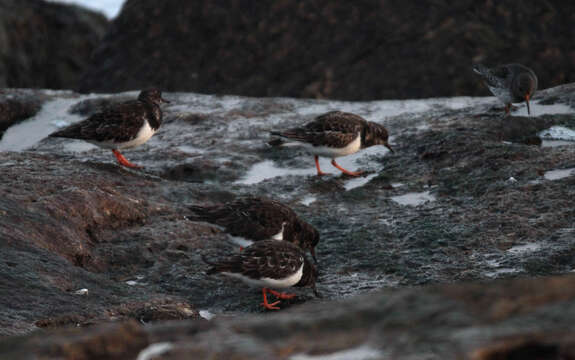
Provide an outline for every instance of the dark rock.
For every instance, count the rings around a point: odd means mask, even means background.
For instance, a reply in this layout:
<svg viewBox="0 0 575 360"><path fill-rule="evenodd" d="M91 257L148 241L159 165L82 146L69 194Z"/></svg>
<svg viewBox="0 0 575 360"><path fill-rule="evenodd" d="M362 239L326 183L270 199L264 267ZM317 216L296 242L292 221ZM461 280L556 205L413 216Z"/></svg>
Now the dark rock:
<svg viewBox="0 0 575 360"><path fill-rule="evenodd" d="M108 26L108 20L101 14L80 7L39 0L5 0L0 3L0 28L3 35L0 38L0 87L67 89L73 88L87 65L91 54L101 40Z"/></svg>
<svg viewBox="0 0 575 360"><path fill-rule="evenodd" d="M411 98L468 95L489 95L488 91L471 69L472 62L483 62L493 65L503 62L518 62L532 67L539 77L539 87L544 88L574 81L575 60L571 29L574 4L541 2L526 6L511 0L499 1L440 1L412 3L397 1L336 2L325 0L303 3L284 0L257 2L226 0L217 2L180 0L167 2L128 0L97 51L79 85L80 91L113 92L155 85L170 91L237 94L252 96L281 96L363 100L387 98Z"/></svg>
<svg viewBox="0 0 575 360"><path fill-rule="evenodd" d="M39 353L43 358L52 359L73 359L77 360L102 359L120 360L125 359L134 358L142 348L148 345L149 341L146 333L143 328L135 322L128 322L121 324L111 324L99 327L94 329L88 333L74 329L68 330L59 334L60 338L56 341L47 341L41 338L37 339L34 345L40 349Z"/></svg>
<svg viewBox="0 0 575 360"><path fill-rule="evenodd" d="M86 349L102 323L134 319L147 325L128 332L131 359L148 344L168 342L174 346L161 357L179 359L201 357L284 359L297 354L331 354L340 351L378 351L371 357L440 359L509 356L531 349L546 354L570 354L569 330L575 316L573 277L550 277L573 272L574 265L575 175L549 181L547 171L575 168L575 145L533 146L507 140L537 135L539 129L557 125L575 129L571 114L502 118L495 99L429 100L396 104L405 113L389 117L388 102L345 103L277 98L264 99L172 93L164 110L167 121L147 144L124 152L128 158L146 167L136 170L119 167L109 150L86 147L77 142L47 138L20 152L0 152L0 247L0 334L7 336L39 332L30 338L9 338L0 343L0 358L19 353L47 351L31 343L40 338L57 349ZM282 302L279 314L261 316L261 291L224 277L206 275L202 255L227 255L239 251L221 230L208 224L189 220L188 205L230 201L241 194L279 198L320 231L318 290L325 298L316 300L308 289L294 289L297 299ZM383 121L390 131L395 154L378 146L341 160L350 170L365 169L365 176L351 179L327 168L332 174L318 179L312 157L304 152L268 148L269 129L293 127L340 105L371 120ZM43 92L50 96L52 109L63 115L61 121L79 121L67 111L85 98L69 92ZM575 94L575 84L539 92L539 99L552 101L563 113ZM78 326L84 331L67 342L59 327ZM215 314L215 322L197 319L202 310ZM532 109L536 115L546 109L535 100ZM492 282L499 277L514 281Z"/></svg>
<svg viewBox="0 0 575 360"><path fill-rule="evenodd" d="M572 359L575 355L575 337L571 329L575 306L575 277L570 276L510 280L489 283L459 284L375 292L348 300L333 301L329 304L312 304L263 317L222 318L210 322L186 321L162 323L144 327L133 323L99 326L82 331L70 330L32 335L17 342L10 340L0 342L0 355L17 354L60 356L67 359L118 358L120 354L134 358L138 353L142 354L148 344L162 345L164 349L157 354L166 360L177 359L291 359L301 355L364 359L461 359L484 360L509 359Z"/></svg>
<svg viewBox="0 0 575 360"><path fill-rule="evenodd" d="M46 97L35 93L31 93L24 90L6 90L0 93L0 139L6 129L18 122L33 116L40 110L42 104Z"/></svg>

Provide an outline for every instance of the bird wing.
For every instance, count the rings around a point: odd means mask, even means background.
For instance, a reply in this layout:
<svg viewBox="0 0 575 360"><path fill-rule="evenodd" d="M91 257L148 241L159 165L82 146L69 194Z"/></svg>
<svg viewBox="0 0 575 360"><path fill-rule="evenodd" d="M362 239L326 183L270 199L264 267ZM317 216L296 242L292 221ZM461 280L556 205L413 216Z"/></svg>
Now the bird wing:
<svg viewBox="0 0 575 360"><path fill-rule="evenodd" d="M316 117L312 122L305 125L304 127L307 131L314 132L331 131L336 132L356 134L361 131L363 127L367 125L367 121L358 115L350 113L338 111L332 111Z"/></svg>
<svg viewBox="0 0 575 360"><path fill-rule="evenodd" d="M149 110L146 104L139 101L131 101L113 106L94 114L85 120L67 127L50 135L53 137L61 137L88 140L102 142L110 141L121 142L132 140L142 126L144 119L148 116Z"/></svg>
<svg viewBox="0 0 575 360"><path fill-rule="evenodd" d="M291 217L296 216L291 214L292 210L281 204L274 201L253 198L247 198L238 200L228 204L218 205L211 207L193 207L189 208L198 216L198 219L205 221L224 227L226 232L234 236L240 236L247 239L257 241L269 239L280 232L284 221L289 221Z"/></svg>
<svg viewBox="0 0 575 360"><path fill-rule="evenodd" d="M311 144L315 146L344 147L357 138L357 136L367 124L366 120L359 116L354 114L338 111L332 111L317 117L312 121L301 127L294 128L281 132L271 133L290 139Z"/></svg>
<svg viewBox="0 0 575 360"><path fill-rule="evenodd" d="M242 274L252 278L265 278L280 279L288 277L297 271L304 262L304 256L301 250L297 246L287 242L280 242L271 240L256 243L245 249L242 255Z"/></svg>
<svg viewBox="0 0 575 360"><path fill-rule="evenodd" d="M474 67L474 69L483 79L488 87L497 88L504 88L508 77L510 76L510 72L507 66L503 65L497 66L493 68L488 68L484 66L479 64Z"/></svg>

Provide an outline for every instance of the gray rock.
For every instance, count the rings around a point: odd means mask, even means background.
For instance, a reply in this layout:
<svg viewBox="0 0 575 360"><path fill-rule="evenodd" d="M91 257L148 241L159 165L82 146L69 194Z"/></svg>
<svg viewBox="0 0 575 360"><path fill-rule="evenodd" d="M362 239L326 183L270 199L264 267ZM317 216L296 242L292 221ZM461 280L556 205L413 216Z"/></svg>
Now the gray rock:
<svg viewBox="0 0 575 360"><path fill-rule="evenodd" d="M56 358L89 358L93 344L109 342L91 357L133 358L148 345L167 342L175 346L162 356L179 360L196 353L197 358L295 358L297 354L328 354L354 350L366 358L444 359L457 358L495 359L531 350L570 356L569 326L572 322L572 277L552 277L573 271L574 175L549 181L547 171L575 168L575 146L528 146L520 140L538 136L540 130L554 125L575 129L569 103L575 93L575 84L539 92L531 107L535 117L512 116L502 120L500 106L494 98L351 103L280 98L262 99L182 93L166 93L165 122L149 143L124 153L127 158L146 167L140 171L118 167L110 151L68 140L48 138L17 152L0 152L1 183L0 188L0 335L32 335L0 341L0 356L46 354ZM282 302L279 314L263 314L260 291L217 276L206 276L201 255L229 254L238 250L219 229L205 223L189 221L186 205L227 201L244 194L266 195L284 201L321 232L321 240L317 248L320 271L318 289L325 298L316 300L308 289L297 290L298 298ZM322 113L341 107L388 126L395 153L390 155L385 148L373 148L340 160L344 167L367 170L365 176L353 180L324 165L333 175L317 179L311 155L266 147L270 129L296 126ZM71 93L36 91L47 97L42 108L58 114L58 120L67 123L82 119L70 111L92 96ZM107 96L110 102L137 96L132 92ZM64 325L81 327L70 334L57 330ZM45 125L46 119L36 116L28 126ZM207 311L215 315L215 322L199 319ZM130 318L147 325L122 324ZM114 341L124 340L125 347L116 348ZM564 114L543 114L548 109ZM510 281L492 282L500 277Z"/></svg>

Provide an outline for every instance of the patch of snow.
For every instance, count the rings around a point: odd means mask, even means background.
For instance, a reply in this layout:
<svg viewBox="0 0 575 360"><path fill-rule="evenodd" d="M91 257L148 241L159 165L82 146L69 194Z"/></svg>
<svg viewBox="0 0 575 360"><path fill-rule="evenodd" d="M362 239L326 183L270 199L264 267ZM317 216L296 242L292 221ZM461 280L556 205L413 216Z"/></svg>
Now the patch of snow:
<svg viewBox="0 0 575 360"><path fill-rule="evenodd" d="M390 197L392 198L390 199L401 205L410 206L416 206L425 203L429 201L435 201L436 199L434 195L433 195L428 191L417 193L413 192L402 195Z"/></svg>
<svg viewBox="0 0 575 360"><path fill-rule="evenodd" d="M94 10L99 11L105 14L109 19L113 18L117 16L125 0L48 0L53 2L73 4L80 5L88 8Z"/></svg>
<svg viewBox="0 0 575 360"><path fill-rule="evenodd" d="M575 142L571 141L563 140L542 140L541 147L555 147L562 146L575 145Z"/></svg>
<svg viewBox="0 0 575 360"><path fill-rule="evenodd" d="M95 145L84 141L78 140L73 140L71 139L63 145L65 151L79 153L88 151L99 148Z"/></svg>
<svg viewBox="0 0 575 360"><path fill-rule="evenodd" d="M371 347L365 345L358 347L339 351L329 354L314 355L302 354L297 354L293 355L288 359L293 360L373 360L380 359L384 358L384 354L380 351Z"/></svg>
<svg viewBox="0 0 575 360"><path fill-rule="evenodd" d="M513 268L500 268L493 271L485 273L485 277L486 276L490 278L496 278L504 274L511 274L519 272L520 270Z"/></svg>
<svg viewBox="0 0 575 360"><path fill-rule="evenodd" d="M527 244L521 245L517 245L507 249L507 252L511 253L515 255L519 255L522 254L536 251L541 249L542 245L538 243L529 243Z"/></svg>
<svg viewBox="0 0 575 360"><path fill-rule="evenodd" d="M87 288L84 288L80 289L74 292L74 295L79 295L83 296L84 295L88 295L89 291Z"/></svg>
<svg viewBox="0 0 575 360"><path fill-rule="evenodd" d="M265 160L252 166L243 178L234 182L237 184L250 185L259 183L265 180L280 176L297 175L299 176L312 175L316 174L315 168L309 168L305 169L297 168L285 168L277 167L273 161L269 160Z"/></svg>
<svg viewBox="0 0 575 360"><path fill-rule="evenodd" d="M376 174L369 174L368 176L362 177L357 177L347 181L344 185L345 190L347 191L363 186L368 183L372 179L378 175Z"/></svg>
<svg viewBox="0 0 575 360"><path fill-rule="evenodd" d="M574 111L574 109L567 105L558 103L549 105L543 105L536 102L530 103L531 112L531 116L538 116L546 114L556 115L563 114L572 114ZM518 110L514 111L513 114L515 116L530 116L527 111L527 106L523 103Z"/></svg>
<svg viewBox="0 0 575 360"><path fill-rule="evenodd" d="M574 172L575 168L568 168L566 169L561 169L553 170L545 172L544 177L547 180L557 180L565 178L570 176L573 175L573 170Z"/></svg>
<svg viewBox="0 0 575 360"><path fill-rule="evenodd" d="M548 129L543 130L538 133L538 137L539 136L544 139L564 140L567 141L575 141L575 130L566 127L560 126L553 126Z"/></svg>
<svg viewBox="0 0 575 360"><path fill-rule="evenodd" d="M177 147L178 150L188 154L202 154L206 152L204 149L199 148L191 146L186 145L182 145Z"/></svg>
<svg viewBox="0 0 575 360"><path fill-rule="evenodd" d="M171 343L167 342L162 342L156 343L150 345L142 350L137 356L137 360L151 360L164 353L172 349L175 346Z"/></svg>
<svg viewBox="0 0 575 360"><path fill-rule="evenodd" d="M274 177L290 175L303 176L315 175L317 171L313 163L313 158L310 154L310 168L283 168L276 166L274 162L270 160L266 160L255 164L251 167L243 178L234 182L237 184L242 184L246 185L255 184ZM369 156L384 156L390 151L382 146L373 146L348 156L342 157L337 159L338 164L342 167L348 170L353 171L359 170L358 168L360 163L367 163L369 166ZM339 175L340 171L334 168L331 164L331 159L321 158L319 160L322 171ZM353 179L346 182L352 181L352 185L346 190L364 185L372 178L378 174L371 174L365 178ZM289 151L289 149L285 149L282 151Z"/></svg>
<svg viewBox="0 0 575 360"><path fill-rule="evenodd" d="M199 313L199 315L203 318L207 320L209 320L213 319L216 315L207 310L200 310Z"/></svg>
<svg viewBox="0 0 575 360"><path fill-rule="evenodd" d="M314 196L309 195L300 200L301 201L299 202L305 206L309 206L309 205L317 200L318 199Z"/></svg>

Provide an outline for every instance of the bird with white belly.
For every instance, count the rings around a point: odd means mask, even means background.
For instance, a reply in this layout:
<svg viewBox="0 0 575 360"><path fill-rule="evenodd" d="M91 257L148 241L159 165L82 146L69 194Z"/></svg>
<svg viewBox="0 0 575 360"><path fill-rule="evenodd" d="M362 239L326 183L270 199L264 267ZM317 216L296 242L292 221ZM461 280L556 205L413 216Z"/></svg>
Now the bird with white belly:
<svg viewBox="0 0 575 360"><path fill-rule="evenodd" d="M94 114L88 118L49 135L51 137L57 137L83 140L104 148L111 149L121 165L132 168L139 168L140 166L131 163L120 153L121 149L136 147L146 142L155 134L162 122L162 112L159 104L170 102L162 98L160 90L154 89L148 89L140 92L137 100L128 101L112 106Z"/></svg>
<svg viewBox="0 0 575 360"><path fill-rule="evenodd" d="M331 164L345 174L352 176L362 175L361 171L350 171L343 168L336 162L335 158L353 154L365 148L377 145L384 145L392 152L394 152L388 142L388 133L384 126L376 123L367 121L359 115L338 111L331 111L316 118L303 126L281 131L271 131L272 135L282 138L268 143L273 146L286 146L299 145L314 156L318 176L327 174L320 170L319 157L332 158Z"/></svg>

